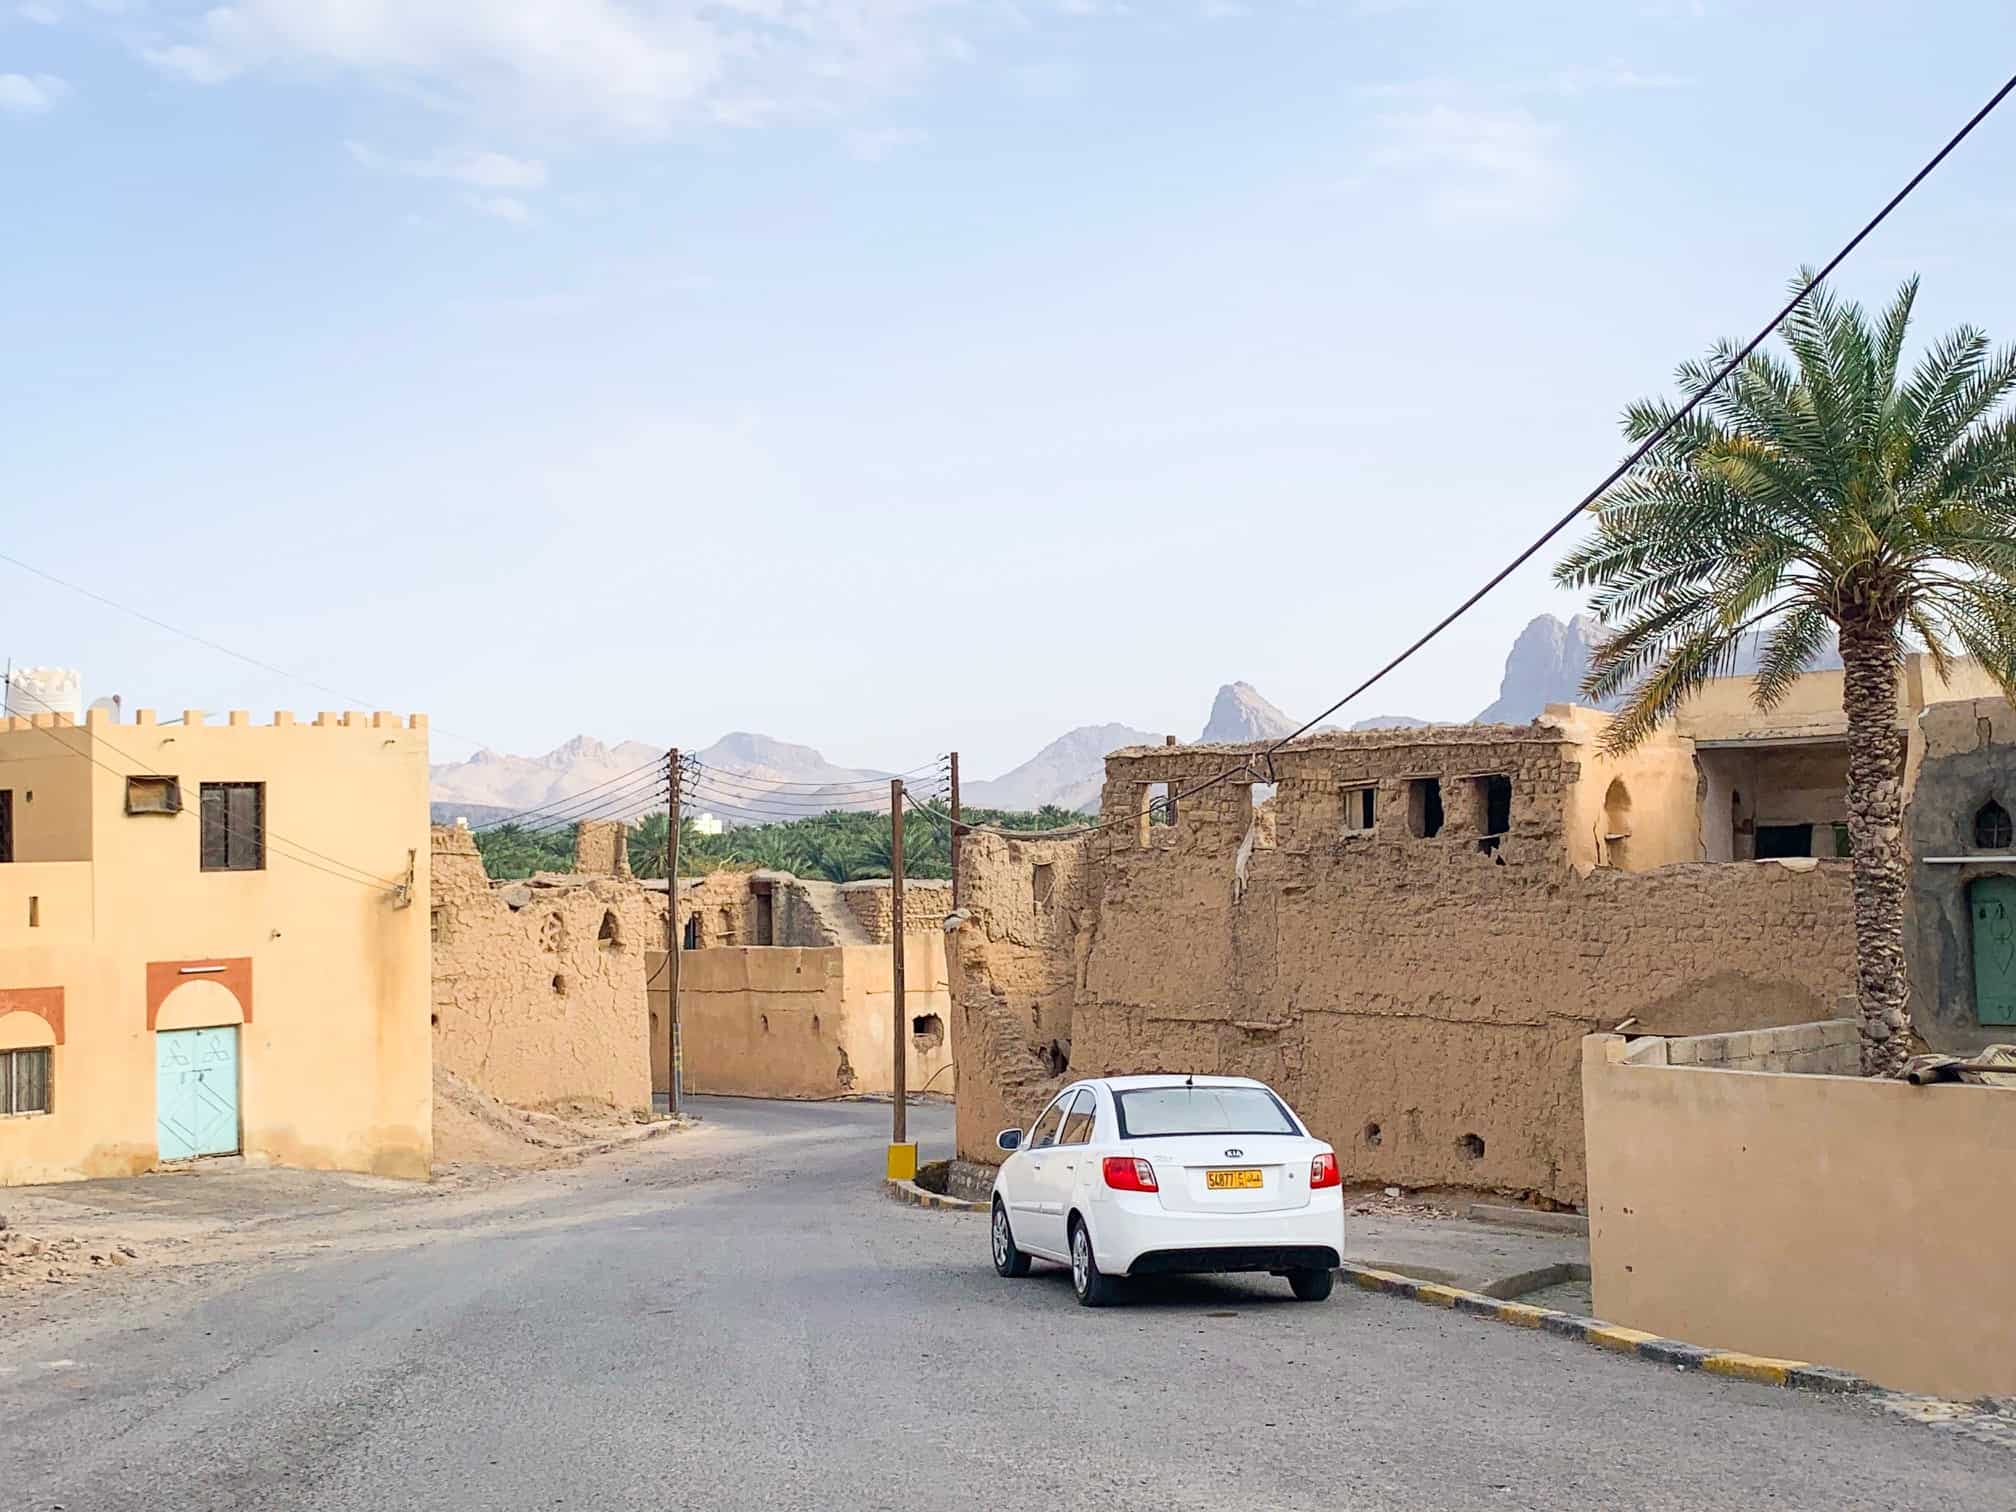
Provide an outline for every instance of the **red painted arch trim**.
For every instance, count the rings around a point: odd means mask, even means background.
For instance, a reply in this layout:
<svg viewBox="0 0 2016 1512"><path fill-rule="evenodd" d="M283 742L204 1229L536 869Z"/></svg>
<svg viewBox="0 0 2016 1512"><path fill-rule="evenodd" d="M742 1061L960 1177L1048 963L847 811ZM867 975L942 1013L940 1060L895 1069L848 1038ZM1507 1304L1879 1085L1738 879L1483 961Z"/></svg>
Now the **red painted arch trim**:
<svg viewBox="0 0 2016 1512"><path fill-rule="evenodd" d="M39 988L0 988L0 1017L17 1010L41 1016L51 1026L56 1046L65 1043L65 993L62 987Z"/></svg>
<svg viewBox="0 0 2016 1512"><path fill-rule="evenodd" d="M217 958L147 963L146 1028L155 1031L160 1009L166 998L178 987L192 980L210 980L226 988L238 1000L245 1024L253 1022L252 959L247 958Z"/></svg>

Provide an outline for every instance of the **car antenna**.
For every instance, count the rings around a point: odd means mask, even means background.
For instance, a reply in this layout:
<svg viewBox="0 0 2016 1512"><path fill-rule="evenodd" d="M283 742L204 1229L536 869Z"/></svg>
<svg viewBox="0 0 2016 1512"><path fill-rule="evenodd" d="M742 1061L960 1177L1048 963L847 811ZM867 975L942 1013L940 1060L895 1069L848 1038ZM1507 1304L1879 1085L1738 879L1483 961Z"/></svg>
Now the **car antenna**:
<svg viewBox="0 0 2016 1512"><path fill-rule="evenodd" d="M1194 1089L1194 1073L1186 1076L1185 1085L1186 1089Z"/></svg>

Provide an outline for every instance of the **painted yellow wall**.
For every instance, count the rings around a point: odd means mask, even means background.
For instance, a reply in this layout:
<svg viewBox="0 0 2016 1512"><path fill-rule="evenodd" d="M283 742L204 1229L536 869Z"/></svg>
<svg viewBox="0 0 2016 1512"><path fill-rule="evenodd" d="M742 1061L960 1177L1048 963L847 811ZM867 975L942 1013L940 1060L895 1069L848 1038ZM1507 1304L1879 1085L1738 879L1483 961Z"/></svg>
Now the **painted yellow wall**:
<svg viewBox="0 0 2016 1512"><path fill-rule="evenodd" d="M67 1036L54 1055L52 1113L0 1120L0 1184L131 1174L155 1165L155 1042L147 1026L147 962L251 958L254 1010L240 1037L242 1146L248 1161L426 1177L432 1156L429 1012L427 735L424 718L355 715L308 726L283 715L267 726L234 712L227 722L160 725L144 710L127 726L93 715L85 726L32 730L19 720L0 728L0 771L61 743L69 774L89 791L89 934L73 933L69 921L85 907L72 872L60 873L60 912L32 931L16 909L0 914L0 988L63 987ZM266 783L266 867L256 872L205 872L199 867L199 786L207 780ZM169 994L161 1023L189 1027L235 1021L236 1001L210 981ZM177 816L124 814L126 773L176 775L185 806ZM412 867L412 906L398 907L389 890L406 881ZM0 909L22 884L4 882Z"/></svg>
<svg viewBox="0 0 2016 1512"><path fill-rule="evenodd" d="M892 1091L894 1022L890 952L887 946L706 948L681 954L681 1038L685 1088L688 1092L788 1098L818 1098ZM942 934L909 936L906 948L906 1017L938 1016L945 1038L934 1048L907 1047L906 1074L910 1090L951 1093L952 1022ZM651 991L652 1013L663 1020L666 993L658 986ZM647 973L662 983L661 954L647 958Z"/></svg>
<svg viewBox="0 0 2016 1512"><path fill-rule="evenodd" d="M1606 865L1635 872L1702 859L1693 744L1666 728L1656 732L1634 751L1620 757L1603 754L1598 742L1611 717L1597 710L1556 704L1546 709L1543 722L1559 727L1577 745L1570 758L1579 763L1579 777L1566 789L1564 822L1570 861L1581 866ZM1615 842L1607 807L1614 782L1622 782L1629 800L1628 837Z"/></svg>
<svg viewBox="0 0 2016 1512"><path fill-rule="evenodd" d="M72 753L82 742L82 732L73 726L58 726L56 715L0 719L0 732L15 731L21 737L6 743L7 761L0 768L0 788L12 792L15 863L77 861L90 859L92 820L92 768Z"/></svg>
<svg viewBox="0 0 2016 1512"><path fill-rule="evenodd" d="M1844 1368L1892 1388L1959 1398L2016 1393L2016 1303L2007 1286L2008 1258L2016 1249L2016 1091L1959 1085L1918 1088L1889 1080L1724 1071L1625 1062L1626 1040L1601 1034L1582 1041L1594 1310L1611 1322L1699 1344ZM1657 1055L1661 1041L1628 1042L1633 1060Z"/></svg>

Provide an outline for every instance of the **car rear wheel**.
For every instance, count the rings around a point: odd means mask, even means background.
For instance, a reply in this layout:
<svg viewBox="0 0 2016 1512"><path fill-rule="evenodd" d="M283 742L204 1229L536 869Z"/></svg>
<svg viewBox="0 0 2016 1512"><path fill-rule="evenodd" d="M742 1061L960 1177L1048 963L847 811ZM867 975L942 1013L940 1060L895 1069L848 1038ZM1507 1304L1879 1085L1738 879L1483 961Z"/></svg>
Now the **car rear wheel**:
<svg viewBox="0 0 2016 1512"><path fill-rule="evenodd" d="M1301 1269L1289 1272L1288 1277L1294 1295L1298 1300L1310 1302L1321 1301L1329 1297L1333 1291L1335 1272L1328 1268L1314 1269Z"/></svg>
<svg viewBox="0 0 2016 1512"><path fill-rule="evenodd" d="M1099 1270L1089 1237L1089 1232L1083 1221L1073 1218L1070 1239L1072 1281L1074 1292L1080 1305L1088 1307L1102 1307L1110 1304L1117 1299L1118 1283Z"/></svg>
<svg viewBox="0 0 2016 1512"><path fill-rule="evenodd" d="M1020 1250L1014 1240L1005 1205L997 1198L993 1204L991 1218L991 1241L993 1261L997 1273L1004 1278L1019 1278L1027 1275L1031 1264L1029 1256Z"/></svg>

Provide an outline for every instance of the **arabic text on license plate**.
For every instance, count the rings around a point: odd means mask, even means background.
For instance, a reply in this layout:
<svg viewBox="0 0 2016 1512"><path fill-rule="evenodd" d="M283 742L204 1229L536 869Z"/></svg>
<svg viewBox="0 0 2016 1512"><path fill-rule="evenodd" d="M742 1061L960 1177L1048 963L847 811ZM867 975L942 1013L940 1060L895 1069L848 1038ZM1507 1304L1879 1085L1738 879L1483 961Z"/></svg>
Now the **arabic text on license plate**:
<svg viewBox="0 0 2016 1512"><path fill-rule="evenodd" d="M1263 1186L1262 1172L1256 1169L1207 1170L1206 1175L1207 1190L1259 1189Z"/></svg>

